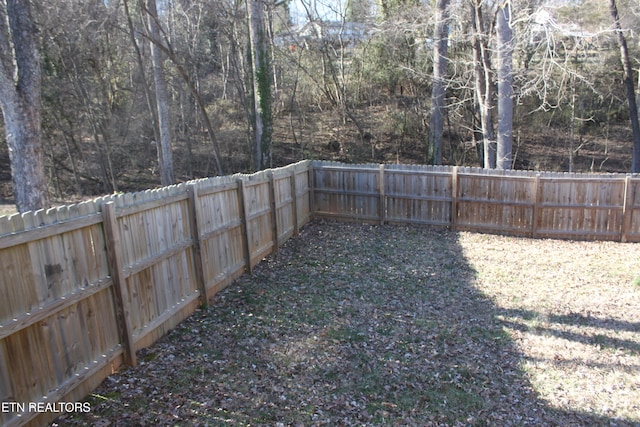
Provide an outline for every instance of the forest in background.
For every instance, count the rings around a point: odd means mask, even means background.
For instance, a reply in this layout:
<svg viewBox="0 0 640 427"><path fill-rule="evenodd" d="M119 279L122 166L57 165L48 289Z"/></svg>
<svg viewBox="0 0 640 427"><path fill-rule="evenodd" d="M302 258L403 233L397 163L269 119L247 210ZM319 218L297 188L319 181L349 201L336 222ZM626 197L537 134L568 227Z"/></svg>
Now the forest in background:
<svg viewBox="0 0 640 427"><path fill-rule="evenodd" d="M51 199L64 200L115 192L140 190L161 185L154 73L160 71L166 83L166 103L175 181L256 170L254 81L252 77L248 3L243 0L156 0L157 20L151 18L150 1L116 0L62 0L51 2L34 1L42 68L42 128L46 171ZM432 163L429 138L433 75L435 1L406 0L288 1L264 0L264 11L272 108L272 149L267 166L281 166L304 158L341 160L345 162ZM513 60L513 168L563 171L630 172L632 157L631 129L621 61L608 2L600 0L513 0L511 22L515 45ZM450 0L445 23L448 30L442 158L443 164L480 165L482 135L474 76L477 65L472 45L478 37L485 39L492 74L495 66L495 11L499 1ZM640 7L633 1L619 0L620 21L632 58L639 58L638 36L632 29L640 27ZM12 200L11 174L7 144L0 143L0 199ZM473 5L484 13L483 29L474 26ZM161 66L154 69L154 46L161 46Z"/></svg>

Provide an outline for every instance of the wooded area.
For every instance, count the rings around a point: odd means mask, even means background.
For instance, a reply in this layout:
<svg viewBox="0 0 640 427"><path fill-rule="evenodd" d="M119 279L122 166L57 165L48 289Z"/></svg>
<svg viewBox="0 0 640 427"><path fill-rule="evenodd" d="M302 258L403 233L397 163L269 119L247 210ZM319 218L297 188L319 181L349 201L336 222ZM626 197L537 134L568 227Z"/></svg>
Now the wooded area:
<svg viewBox="0 0 640 427"><path fill-rule="evenodd" d="M41 122L41 129L29 129L29 144L0 144L0 198L37 208L49 203L123 191L132 191L202 177L283 165L306 158L338 160L343 162L424 163L560 171L625 172L632 171L633 150L630 116L636 74L632 60L639 51L635 29L640 21L637 3L627 0L513 0L506 2L470 0L423 2L417 0L283 1L121 0L95 1L19 2L3 0L0 10L7 20L2 30L3 108L5 122L28 98L31 106L41 104L41 112L31 111L30 124ZM22 202L13 188L24 174L45 177L33 185L40 198Z"/></svg>

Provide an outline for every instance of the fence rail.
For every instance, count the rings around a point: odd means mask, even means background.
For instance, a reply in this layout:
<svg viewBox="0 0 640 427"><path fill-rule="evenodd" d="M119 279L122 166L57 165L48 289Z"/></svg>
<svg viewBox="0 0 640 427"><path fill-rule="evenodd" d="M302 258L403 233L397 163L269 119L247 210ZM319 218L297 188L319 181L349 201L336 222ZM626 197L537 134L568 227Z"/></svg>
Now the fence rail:
<svg viewBox="0 0 640 427"><path fill-rule="evenodd" d="M465 167L390 165L349 165L325 162L312 162L311 169L313 215L319 217L386 223L412 223L452 227L453 229L537 237L640 242L640 177L635 175L611 174L591 175L525 171L496 171Z"/></svg>
<svg viewBox="0 0 640 427"><path fill-rule="evenodd" d="M640 177L628 175L589 175L491 171L469 168L392 165L350 165L306 160L287 167L253 174L205 179L151 191L112 196L56 209L0 218L0 403L75 401L81 399L122 363L136 364L136 351L153 343L244 272L250 272L260 260L280 246L313 217L397 224L411 223L450 227L454 229L543 237L640 241ZM42 425L52 416L25 410L20 413L0 411L1 426Z"/></svg>

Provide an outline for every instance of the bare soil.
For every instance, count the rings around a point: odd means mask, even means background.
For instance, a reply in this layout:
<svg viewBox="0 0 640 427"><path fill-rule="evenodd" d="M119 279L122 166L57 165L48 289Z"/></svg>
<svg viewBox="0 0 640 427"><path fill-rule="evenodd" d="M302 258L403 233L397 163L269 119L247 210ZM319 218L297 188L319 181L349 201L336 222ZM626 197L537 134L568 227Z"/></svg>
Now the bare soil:
<svg viewBox="0 0 640 427"><path fill-rule="evenodd" d="M640 244L538 240L407 227L314 222L262 263L214 298L207 310L200 310L151 347L138 353L139 366L111 375L88 399L92 412L61 417L53 425L127 426L131 425L354 426L524 426L625 426L640 425Z"/></svg>

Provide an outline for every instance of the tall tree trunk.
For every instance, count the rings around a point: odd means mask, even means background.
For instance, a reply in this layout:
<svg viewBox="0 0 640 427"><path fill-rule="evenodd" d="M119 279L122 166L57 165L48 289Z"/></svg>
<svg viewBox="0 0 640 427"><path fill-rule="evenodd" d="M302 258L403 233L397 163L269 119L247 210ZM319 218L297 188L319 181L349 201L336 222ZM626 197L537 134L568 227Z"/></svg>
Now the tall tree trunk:
<svg viewBox="0 0 640 427"><path fill-rule="evenodd" d="M167 91L163 67L163 53L158 46L161 39L156 0L147 0L147 7L151 45L151 56L155 87L160 141L158 141L158 156L161 175L161 181L162 185L170 185L174 183L173 160L171 142L171 132Z"/></svg>
<svg viewBox="0 0 640 427"><path fill-rule="evenodd" d="M153 43L164 52L175 66L179 74L183 81L187 86L196 103L197 107L201 114L209 137L212 143L214 160L217 172L220 175L224 175L224 171L221 163L219 145L214 129L206 109L206 106L199 92L185 67L180 62L170 44L166 46L161 43L157 43Z"/></svg>
<svg viewBox="0 0 640 427"><path fill-rule="evenodd" d="M615 0L609 1L611 15L613 19L621 54L621 59L624 72L624 82L626 87L633 138L633 147L632 168L631 172L636 173L640 173L640 126L638 116L638 108L636 102L634 84L626 40L622 32Z"/></svg>
<svg viewBox="0 0 640 427"><path fill-rule="evenodd" d="M636 106L637 108L639 104L640 106L640 73L639 71L637 79L636 94ZM640 121L640 109L638 109L638 118Z"/></svg>
<svg viewBox="0 0 640 427"><path fill-rule="evenodd" d="M255 164L257 171L271 166L272 124L271 79L271 71L269 65L268 40L265 28L264 7L262 0L247 0L247 5L251 48L253 91L253 124L255 151Z"/></svg>
<svg viewBox="0 0 640 427"><path fill-rule="evenodd" d="M274 10L277 6L275 1L271 1L271 2L267 4L267 16L268 42L270 58L270 63L272 70L272 77L273 95L277 98L279 92L278 71L276 59L275 55L276 51L275 46L275 37L276 37L274 29Z"/></svg>
<svg viewBox="0 0 640 427"><path fill-rule="evenodd" d="M497 55L498 117L497 152L496 167L499 169L512 169L513 123L513 34L510 21L511 19L510 1L506 0L497 10L496 30L497 40Z"/></svg>
<svg viewBox="0 0 640 427"><path fill-rule="evenodd" d="M41 209L49 207L49 199L45 172L41 124L41 78L40 61L31 10L31 2L27 0L1 0L0 5L0 99L5 125L6 138L9 149L14 193L16 206L19 212Z"/></svg>
<svg viewBox="0 0 640 427"><path fill-rule="evenodd" d="M474 31L472 44L473 48L475 69L475 93L480 115L480 119L483 137L483 166L486 168L495 168L496 164L496 144L493 126L492 104L493 96L493 79L489 55L488 42L488 36L485 32L482 11L482 0L472 0L471 6L471 10L473 18L473 27Z"/></svg>
<svg viewBox="0 0 640 427"><path fill-rule="evenodd" d="M444 123L445 107L445 97L446 83L445 81L448 63L447 51L448 45L448 28L446 23L449 0L437 0L436 5L434 37L433 66L431 106L429 141L430 155L433 164L437 165L442 164L442 140Z"/></svg>
<svg viewBox="0 0 640 427"><path fill-rule="evenodd" d="M135 29L128 5L128 0L124 0L123 4L129 30L129 35L131 42L136 54L136 59L145 95L145 99L151 116L152 123L152 127L154 134L154 140L156 141L160 140L160 138L157 123L157 112L153 105L153 99L148 81L146 76L143 58L138 42L136 39L136 29Z"/></svg>

